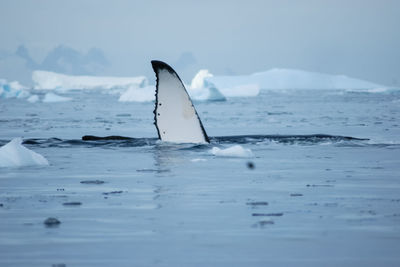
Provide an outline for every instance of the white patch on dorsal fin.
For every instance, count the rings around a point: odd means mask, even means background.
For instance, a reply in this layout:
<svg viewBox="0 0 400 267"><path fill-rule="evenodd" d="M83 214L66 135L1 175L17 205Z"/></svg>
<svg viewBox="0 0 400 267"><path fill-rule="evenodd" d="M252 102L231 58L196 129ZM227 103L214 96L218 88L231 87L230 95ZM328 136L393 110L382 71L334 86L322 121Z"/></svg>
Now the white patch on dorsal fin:
<svg viewBox="0 0 400 267"><path fill-rule="evenodd" d="M151 63L157 78L156 91L156 100L154 113L155 115L155 123L160 140L165 141L179 143L209 143L209 139L205 131L200 119L188 94L183 83L175 71L170 66L163 62L153 60Z"/></svg>

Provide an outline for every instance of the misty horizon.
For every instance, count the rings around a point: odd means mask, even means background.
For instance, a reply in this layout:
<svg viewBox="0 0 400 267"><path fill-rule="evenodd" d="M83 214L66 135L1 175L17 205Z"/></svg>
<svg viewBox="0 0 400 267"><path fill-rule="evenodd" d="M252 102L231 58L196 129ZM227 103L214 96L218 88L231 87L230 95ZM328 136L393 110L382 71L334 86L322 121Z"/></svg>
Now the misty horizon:
<svg viewBox="0 0 400 267"><path fill-rule="evenodd" d="M129 1L118 1L111 3L104 1L88 1L68 3L43 0L34 2L26 1L1 1L0 6L4 13L0 20L0 33L3 39L0 45L0 78L31 83L31 71L41 69L74 75L117 76L153 76L149 60L158 59L168 62L179 72L185 81L190 81L199 69L207 69L215 75L244 75L276 68L296 69L322 73L344 75L389 86L398 86L400 74L400 54L398 50L400 39L398 24L400 5L397 1L337 1L333 2L307 1L264 1L238 2L220 1L216 3L206 1L201 3L174 1L169 4L153 1L142 3L133 3Z"/></svg>

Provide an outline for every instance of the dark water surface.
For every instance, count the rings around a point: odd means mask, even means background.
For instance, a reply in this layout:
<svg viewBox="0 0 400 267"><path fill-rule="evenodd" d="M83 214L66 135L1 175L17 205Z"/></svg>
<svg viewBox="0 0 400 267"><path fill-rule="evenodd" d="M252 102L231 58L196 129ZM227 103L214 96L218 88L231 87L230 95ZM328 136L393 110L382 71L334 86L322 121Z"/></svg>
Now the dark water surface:
<svg viewBox="0 0 400 267"><path fill-rule="evenodd" d="M377 94L340 91L311 91L264 92L257 98L230 99L226 102L195 103L211 141L208 145L170 144L157 141L155 128L152 124L152 103L119 103L116 97L103 94L77 92L69 94L73 101L60 103L28 103L23 100L0 100L0 145L4 144L14 137L24 137L24 145L48 158L50 167L0 168L0 266L51 266L56 263L72 266L400 266L400 94L394 92ZM238 144L253 151L254 156L249 158L219 157L209 151L214 147L227 148ZM135 139L82 141L84 135L107 136L129 136ZM47 218L56 218L61 224L43 224Z"/></svg>

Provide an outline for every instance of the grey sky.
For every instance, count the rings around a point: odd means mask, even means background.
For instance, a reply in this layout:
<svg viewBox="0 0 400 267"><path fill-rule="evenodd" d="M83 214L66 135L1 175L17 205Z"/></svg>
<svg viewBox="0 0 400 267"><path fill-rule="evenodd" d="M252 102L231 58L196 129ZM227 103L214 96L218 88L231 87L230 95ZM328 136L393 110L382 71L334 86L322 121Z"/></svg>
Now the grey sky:
<svg viewBox="0 0 400 267"><path fill-rule="evenodd" d="M213 74L244 74L266 70L273 67L292 68L351 76L389 85L400 82L400 1L392 0L363 0L307 1L297 0L261 1L242 0L238 1L106 1L99 0L87 1L70 1L38 0L32 1L0 0L0 54L14 53L19 45L25 45L33 59L38 62L42 61L49 52L59 45L64 45L85 53L93 47L102 50L111 65L98 74L125 76L142 75L151 75L150 59L159 59L178 64L178 71L182 71L186 80L199 68L208 68ZM190 52L196 60L189 72L185 72L183 64L180 68L178 59L184 52ZM9 75L5 66L0 69L0 78Z"/></svg>

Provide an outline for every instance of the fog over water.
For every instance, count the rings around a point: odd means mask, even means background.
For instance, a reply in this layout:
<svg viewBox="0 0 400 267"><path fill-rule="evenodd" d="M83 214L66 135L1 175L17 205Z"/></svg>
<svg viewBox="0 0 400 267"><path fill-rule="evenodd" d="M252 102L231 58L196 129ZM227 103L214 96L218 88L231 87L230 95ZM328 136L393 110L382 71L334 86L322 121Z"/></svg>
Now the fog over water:
<svg viewBox="0 0 400 267"><path fill-rule="evenodd" d="M247 74L274 68L289 68L334 74L342 74L390 86L398 86L400 73L400 36L399 32L400 2L392 0L376 1L233 1L147 1L143 2L129 1L16 1L2 0L0 4L1 15L0 20L0 77L10 80L18 80L29 85L31 81L31 71L37 68L71 74L126 76L145 75L152 78L151 70L148 66L150 59L164 60L174 66L188 82L200 68L206 68L216 75Z"/></svg>

